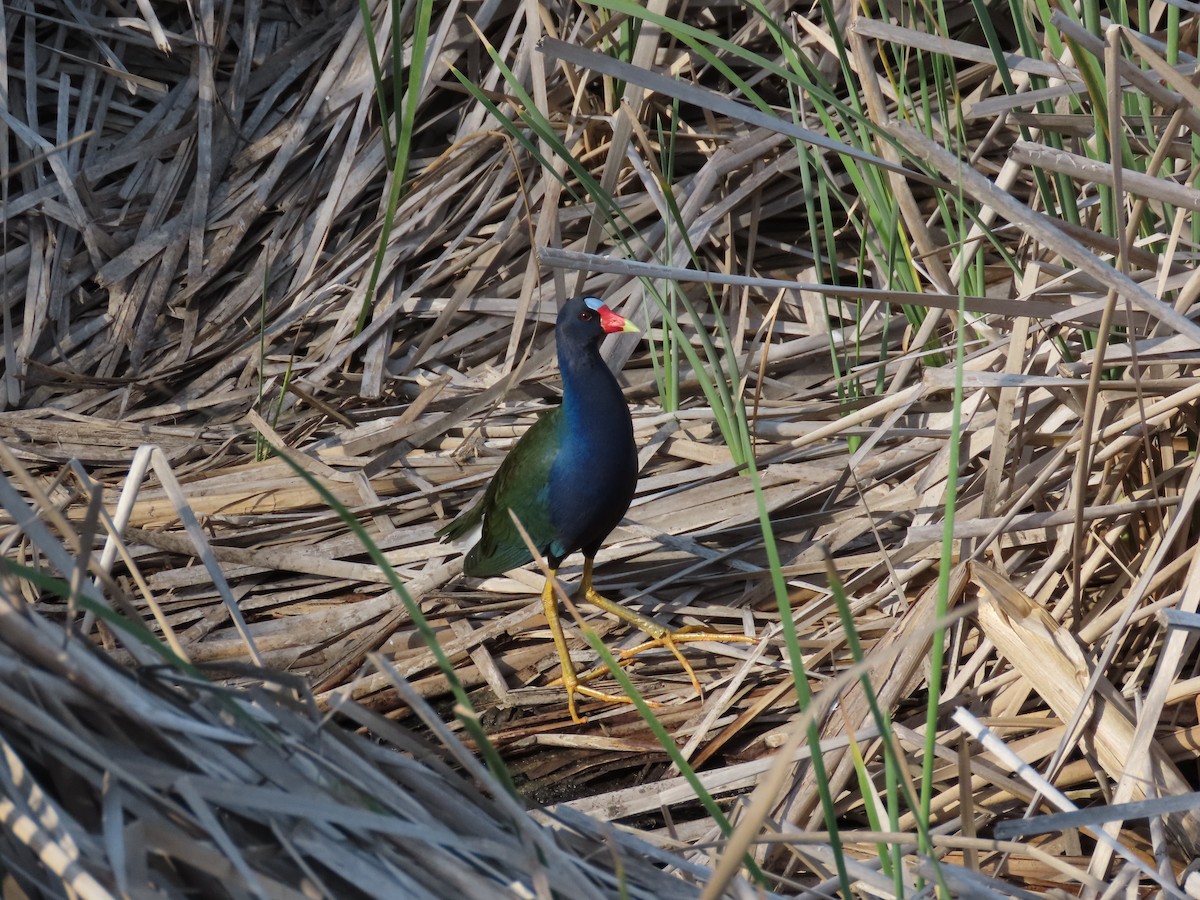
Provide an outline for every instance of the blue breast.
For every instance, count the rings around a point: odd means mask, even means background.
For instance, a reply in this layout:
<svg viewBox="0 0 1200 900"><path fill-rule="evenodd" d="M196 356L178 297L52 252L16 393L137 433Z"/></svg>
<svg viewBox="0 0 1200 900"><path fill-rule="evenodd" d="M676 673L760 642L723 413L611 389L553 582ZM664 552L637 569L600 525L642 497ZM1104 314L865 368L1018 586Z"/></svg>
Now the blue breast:
<svg viewBox="0 0 1200 900"><path fill-rule="evenodd" d="M549 511L556 536L551 546L552 556L561 557L580 549L592 555L627 511L636 487L636 451L629 412L614 378L605 367L604 372L610 384L600 384L602 376L596 378L590 392L569 391L564 400L559 452L550 474Z"/></svg>

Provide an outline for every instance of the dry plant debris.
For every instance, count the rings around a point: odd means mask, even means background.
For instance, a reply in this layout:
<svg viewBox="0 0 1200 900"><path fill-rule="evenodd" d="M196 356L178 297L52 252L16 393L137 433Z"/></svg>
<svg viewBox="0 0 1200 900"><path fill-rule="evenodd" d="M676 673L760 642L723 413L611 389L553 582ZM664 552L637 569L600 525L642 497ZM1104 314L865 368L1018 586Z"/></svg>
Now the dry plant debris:
<svg viewBox="0 0 1200 900"><path fill-rule="evenodd" d="M420 76L393 86L390 4L367 2L388 91L416 91L409 178L389 218L390 153L359 3L242 3L5 4L0 10L3 342L0 430L5 568L0 633L3 867L53 894L340 896L403 882L413 894L601 895L623 877L632 897L751 891L731 874L748 851L781 894L836 891L836 847L820 811L753 491L685 362L676 410L662 405L663 313L647 292L678 283L704 316L680 322L696 350L723 325L747 417L809 683L845 859L857 894L889 897L936 877L907 810L885 834L883 744L858 677L865 669L915 786L925 754L925 701L939 570L952 575L930 812L942 889L964 896L1095 895L1106 888L1195 894L1196 811L1161 805L1198 787L1197 521L1200 328L1195 321L1195 57L1167 61L1164 34L1196 37L1192 7L1153 7L1140 31L1114 26L1101 38L1059 11L1023 53L1006 25L1005 83L968 6L941 9L950 40L904 10L840 9L841 45L808 9L650 6L729 44L712 46L722 70L660 23L631 28L622 5L408 4L398 30L410 54L417 7L432 13ZM550 328L558 296L594 293L649 329L655 343L609 345L633 406L643 468L637 500L601 558L597 588L667 622L742 628L761 643L688 650L707 690L698 699L669 655L640 658L629 673L738 830L723 836L633 709L593 707L586 727L568 723L531 570L470 584L433 531L480 490L506 450L556 395ZM521 792L561 825L543 833L429 749L425 697L456 730L446 678L364 546L275 449L284 448L364 525L421 606ZM1002 825L1056 808L950 716L960 706L1093 818L1004 840ZM776 70L799 60L840 98L858 97L876 138L856 156L810 139L833 128L831 97L790 93ZM183 677L80 603L89 597L140 621L222 687ZM908 82L939 59L955 121L918 131ZM854 169L881 172L895 218L872 218ZM856 668L829 572L843 583L866 662ZM1071 221L1040 208L1041 183L1077 200ZM1089 159L1112 118L1124 166ZM580 179L581 171L616 199L621 234ZM640 637L583 609L613 649ZM951 238L940 214L950 199L975 217ZM482 850L450 849L448 835L474 824ZM1137 103L1137 116L1092 115L1105 101ZM454 72L518 124L508 132ZM897 847L895 873L882 871L878 846ZM752 110L734 77L771 102ZM423 828L437 853L404 844ZM1108 807L1147 802L1123 822ZM65 599L34 572L72 585Z"/></svg>

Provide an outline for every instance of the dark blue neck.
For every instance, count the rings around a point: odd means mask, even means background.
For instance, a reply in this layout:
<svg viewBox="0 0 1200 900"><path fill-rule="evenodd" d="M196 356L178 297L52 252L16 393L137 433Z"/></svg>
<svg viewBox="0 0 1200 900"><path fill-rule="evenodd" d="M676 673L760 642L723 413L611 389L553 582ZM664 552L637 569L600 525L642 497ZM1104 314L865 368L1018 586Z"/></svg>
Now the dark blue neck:
<svg viewBox="0 0 1200 900"><path fill-rule="evenodd" d="M591 431L593 426L610 429L625 427L621 430L630 430L628 409L616 378L600 356L598 345L593 344L583 347L560 345L557 352L563 381L563 401L564 413L572 430L577 434ZM611 437L620 440L616 433Z"/></svg>

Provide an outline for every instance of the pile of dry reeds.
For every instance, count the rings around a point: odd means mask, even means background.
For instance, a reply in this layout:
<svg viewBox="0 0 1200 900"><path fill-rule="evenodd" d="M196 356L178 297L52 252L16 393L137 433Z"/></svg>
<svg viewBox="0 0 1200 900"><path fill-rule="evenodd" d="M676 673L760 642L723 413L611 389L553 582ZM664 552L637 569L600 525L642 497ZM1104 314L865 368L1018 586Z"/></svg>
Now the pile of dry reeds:
<svg viewBox="0 0 1200 900"><path fill-rule="evenodd" d="M935 887L964 897L1184 885L1199 847L1197 654L1200 343L1196 299L1195 60L1154 39L1196 36L1194 13L1154 6L1139 31L1041 18L1021 42L995 12L1008 56L992 53L970 7L938 8L955 41L904 12L836 15L841 42L809 10L739 6L370 3L369 31L357 3L7 4L0 8L2 261L0 716L2 867L51 894L158 896L680 895L745 890L756 865L769 889L914 896ZM532 568L475 583L433 532L472 499L557 389L550 330L558 297L594 293L646 327L649 340L607 346L632 404L642 467L637 500L601 556L597 587L665 623L742 630L758 643L690 647L703 698L668 654L642 656L628 670L695 779L630 706L585 705L585 727L567 717ZM362 541L280 451L362 523L423 612L518 790L547 811L539 825L460 746L449 677ZM923 132L904 124L946 95L913 89L930 65L953 96ZM740 397L762 490L747 475L729 421ZM587 608L587 622L616 650L641 636ZM675 318L708 372L670 363ZM403 183L392 178L403 116L414 122ZM866 142L833 127L853 98ZM702 393L728 364L731 408ZM1085 808L1077 819L1020 822L1069 805ZM818 729L825 779L812 767L807 727ZM697 782L723 807L733 830L697 800ZM786 78L794 70L830 87L804 93ZM814 699L799 710L798 652ZM966 710L1001 743L984 751ZM1114 138L1123 168L1093 159ZM761 511L769 511L778 563L767 553ZM900 784L929 807L894 806ZM926 710L932 680L940 706L930 735ZM1045 216L1044 191L1072 202ZM596 660L575 631L581 665Z"/></svg>
<svg viewBox="0 0 1200 900"><path fill-rule="evenodd" d="M599 821L565 810L536 823L506 785L482 766L384 660L379 665L444 743L442 750L414 732L349 702L334 704L343 719L369 729L375 740L354 733L322 716L303 681L248 669L240 674L256 686L233 690L169 666L145 665L130 673L82 639L8 598L0 606L0 706L5 724L0 735L1 856L4 870L34 896L115 897L430 897L463 896L692 897L708 871ZM50 546L48 557L68 551Z"/></svg>

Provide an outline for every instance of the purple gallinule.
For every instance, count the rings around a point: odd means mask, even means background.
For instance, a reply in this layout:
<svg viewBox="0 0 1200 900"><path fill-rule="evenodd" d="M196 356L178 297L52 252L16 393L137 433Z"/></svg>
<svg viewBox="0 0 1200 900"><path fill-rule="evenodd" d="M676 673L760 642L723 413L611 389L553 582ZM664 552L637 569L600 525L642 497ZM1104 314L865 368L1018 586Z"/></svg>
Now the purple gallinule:
<svg viewBox="0 0 1200 900"><path fill-rule="evenodd" d="M474 577L494 576L528 563L534 558L509 513L514 513L554 572L567 556L581 550L585 558L580 590L587 601L647 632L651 640L622 654L623 660L652 647L667 647L681 663L699 694L701 689L694 672L676 645L681 642L712 640L746 641L746 636L704 631L674 631L597 593L592 584L594 559L602 544L627 511L635 493L638 465L630 413L617 381L598 352L605 333L638 332L637 326L610 310L602 301L591 297L570 299L561 307L556 324L557 353L563 382L562 404L546 413L523 435L504 460L478 503L436 533L447 539L465 538L481 528L479 539L466 555L463 572ZM576 693L607 702L630 702L628 697L604 693L581 684L571 661L562 628L552 579L547 579L542 595L545 614L559 656L570 714L575 722L583 722L576 709Z"/></svg>

